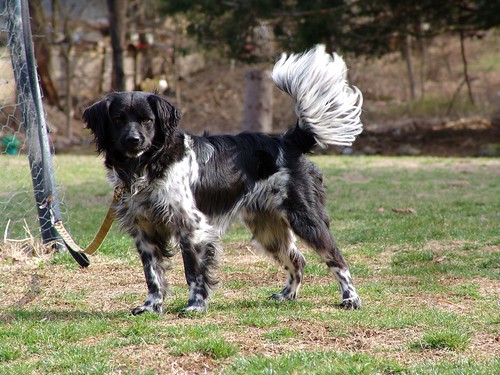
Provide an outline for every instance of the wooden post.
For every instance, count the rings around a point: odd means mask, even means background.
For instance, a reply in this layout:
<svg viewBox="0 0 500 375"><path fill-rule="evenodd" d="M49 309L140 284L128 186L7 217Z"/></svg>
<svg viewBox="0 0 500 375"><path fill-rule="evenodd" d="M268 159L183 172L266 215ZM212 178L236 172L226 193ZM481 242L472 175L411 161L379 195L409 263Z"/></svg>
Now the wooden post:
<svg viewBox="0 0 500 375"><path fill-rule="evenodd" d="M270 133L272 132L273 98L273 83L271 79L271 75L269 71L254 70L250 70L245 73L244 95L243 130L248 131Z"/></svg>

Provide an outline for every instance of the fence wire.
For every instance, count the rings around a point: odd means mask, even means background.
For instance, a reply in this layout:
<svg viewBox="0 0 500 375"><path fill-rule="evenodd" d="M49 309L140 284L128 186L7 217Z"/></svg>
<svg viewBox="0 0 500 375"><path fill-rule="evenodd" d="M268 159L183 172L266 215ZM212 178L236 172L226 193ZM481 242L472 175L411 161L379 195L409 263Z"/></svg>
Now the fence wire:
<svg viewBox="0 0 500 375"><path fill-rule="evenodd" d="M59 216L59 205L52 166L51 153L38 84L27 10L27 2L23 0L3 0L0 6L0 148L0 229L3 239L22 239L28 237L41 238L45 244L59 238L52 226L52 217L53 211Z"/></svg>

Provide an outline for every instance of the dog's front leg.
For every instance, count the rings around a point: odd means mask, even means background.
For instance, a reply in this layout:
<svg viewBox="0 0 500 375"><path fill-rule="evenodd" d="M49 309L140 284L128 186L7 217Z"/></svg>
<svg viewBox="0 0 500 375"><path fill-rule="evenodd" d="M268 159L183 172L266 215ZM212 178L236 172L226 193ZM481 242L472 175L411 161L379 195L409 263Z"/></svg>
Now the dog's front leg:
<svg viewBox="0 0 500 375"><path fill-rule="evenodd" d="M163 309L163 300L167 287L164 275L165 271L163 263L163 257L159 247L149 243L142 239L136 239L136 246L141 258L148 289L148 296L144 304L133 309L131 314L136 315L149 311L149 312L162 313Z"/></svg>
<svg viewBox="0 0 500 375"><path fill-rule="evenodd" d="M181 315L190 312L202 312L207 308L208 304L207 300L212 289L216 286L217 282L214 276L214 272L217 265L217 261L219 249L215 242L204 242L195 244L191 239L184 237L180 243L182 254L186 279L189 289L189 295L188 306L181 311Z"/></svg>

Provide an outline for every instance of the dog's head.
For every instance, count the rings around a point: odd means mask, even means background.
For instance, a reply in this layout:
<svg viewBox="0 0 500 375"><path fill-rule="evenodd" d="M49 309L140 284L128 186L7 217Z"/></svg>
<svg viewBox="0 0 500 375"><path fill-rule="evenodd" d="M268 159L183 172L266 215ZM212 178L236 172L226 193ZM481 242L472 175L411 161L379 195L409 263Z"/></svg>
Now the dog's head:
<svg viewBox="0 0 500 375"><path fill-rule="evenodd" d="M132 92L116 92L108 95L102 100L94 104L85 110L83 114L83 119L95 137L97 151L104 154L109 158L117 158L122 160L139 158L143 154L156 151L163 148L174 133L180 119L180 112L164 98L154 93Z"/></svg>

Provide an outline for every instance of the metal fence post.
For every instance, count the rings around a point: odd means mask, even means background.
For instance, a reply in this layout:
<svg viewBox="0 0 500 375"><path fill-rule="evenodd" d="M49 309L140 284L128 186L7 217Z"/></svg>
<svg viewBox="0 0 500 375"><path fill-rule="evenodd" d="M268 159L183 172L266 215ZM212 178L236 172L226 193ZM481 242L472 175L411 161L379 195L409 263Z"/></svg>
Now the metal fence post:
<svg viewBox="0 0 500 375"><path fill-rule="evenodd" d="M12 40L9 45L15 77L19 104L21 108L29 151L28 154L41 232L42 239L45 244L53 242L58 249L64 248L64 243L52 224L54 219L60 219L60 209L47 130L38 81L29 17L27 0L4 0L9 21L9 32ZM82 266L88 266L89 262L85 255L74 253L68 249L78 263ZM15 56L22 60L22 65L15 61Z"/></svg>

